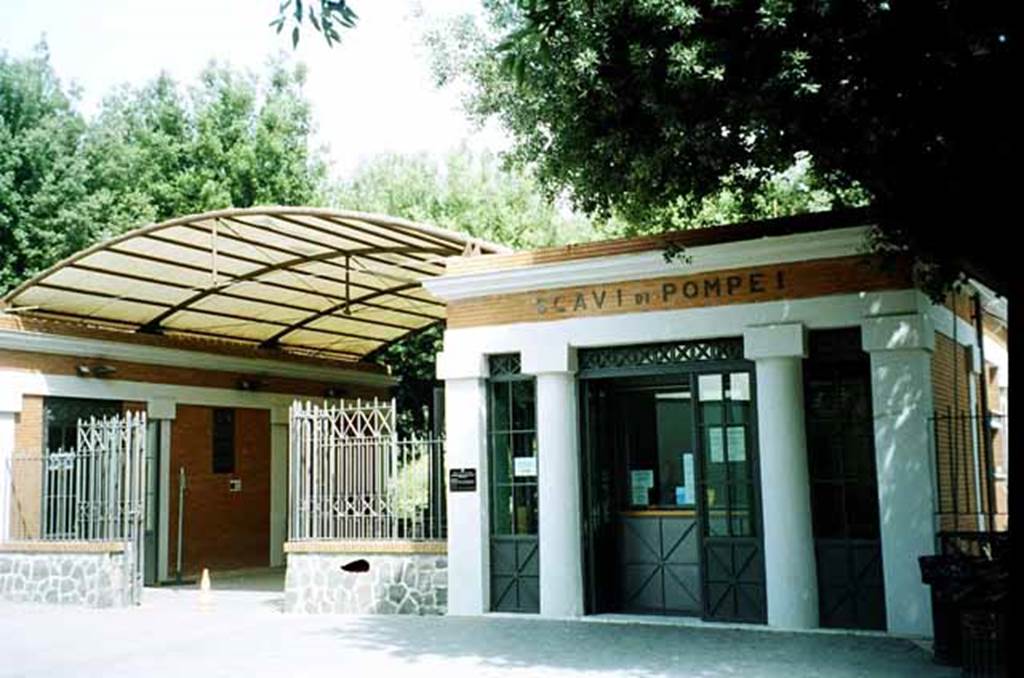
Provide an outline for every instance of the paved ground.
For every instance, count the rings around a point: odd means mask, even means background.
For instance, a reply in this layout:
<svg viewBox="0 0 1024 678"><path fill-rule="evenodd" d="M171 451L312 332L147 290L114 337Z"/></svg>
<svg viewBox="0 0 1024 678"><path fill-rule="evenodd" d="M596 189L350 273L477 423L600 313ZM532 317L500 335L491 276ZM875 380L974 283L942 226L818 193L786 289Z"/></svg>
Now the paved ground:
<svg viewBox="0 0 1024 678"><path fill-rule="evenodd" d="M759 676L793 678L805 676L956 676L958 672L933 665L927 653L911 642L875 637L832 634L794 634L763 631L590 621L566 622L504 617L456 618L380 616L364 617L287 615L282 613L280 592L224 590L232 586L226 579L212 595L212 608L203 610L195 589L147 589L142 607L117 610L90 610L0 603L0 676L145 676L149 678L188 676L344 676L350 678L481 676L634 676L640 678L668 676Z"/></svg>

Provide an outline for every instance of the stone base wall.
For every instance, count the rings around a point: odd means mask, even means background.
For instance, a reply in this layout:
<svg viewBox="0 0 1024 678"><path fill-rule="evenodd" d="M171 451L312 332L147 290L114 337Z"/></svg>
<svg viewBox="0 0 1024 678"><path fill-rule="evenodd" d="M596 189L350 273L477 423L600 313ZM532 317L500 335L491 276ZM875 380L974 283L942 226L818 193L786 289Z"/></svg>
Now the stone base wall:
<svg viewBox="0 0 1024 678"><path fill-rule="evenodd" d="M289 552L287 556L285 595L285 612L305 613L383 614L444 615L447 608L447 558L446 554L306 553ZM365 572L345 572L341 567L359 559L367 560L370 568Z"/></svg>
<svg viewBox="0 0 1024 678"><path fill-rule="evenodd" d="M126 573L126 554L122 552L85 553L21 552L4 550L0 552L0 599L5 601L87 606L97 608L129 606L132 602L132 586Z"/></svg>

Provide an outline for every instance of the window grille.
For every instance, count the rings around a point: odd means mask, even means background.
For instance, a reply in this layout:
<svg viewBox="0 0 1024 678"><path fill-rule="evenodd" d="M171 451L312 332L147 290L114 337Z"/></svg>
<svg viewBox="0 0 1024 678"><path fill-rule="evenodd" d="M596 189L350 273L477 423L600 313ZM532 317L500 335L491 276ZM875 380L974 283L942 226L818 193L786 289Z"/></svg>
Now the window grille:
<svg viewBox="0 0 1024 678"><path fill-rule="evenodd" d="M669 342L650 344L582 349L578 353L580 371L632 368L709 361L736 360L743 359L743 342L741 337L709 340Z"/></svg>
<svg viewBox="0 0 1024 678"><path fill-rule="evenodd" d="M510 353L508 354L498 354L489 356L490 377L492 380L510 377L516 377L521 375L521 358L519 353Z"/></svg>

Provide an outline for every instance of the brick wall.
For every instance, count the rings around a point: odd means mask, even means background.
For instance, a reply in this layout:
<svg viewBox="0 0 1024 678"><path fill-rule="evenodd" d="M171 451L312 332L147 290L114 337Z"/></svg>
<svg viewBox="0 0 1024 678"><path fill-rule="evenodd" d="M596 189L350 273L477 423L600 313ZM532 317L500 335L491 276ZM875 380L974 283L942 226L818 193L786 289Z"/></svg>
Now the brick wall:
<svg viewBox="0 0 1024 678"><path fill-rule="evenodd" d="M213 408L179 404L172 428L170 461L171 477L170 490L169 573L176 572L179 468L185 467L187 479L185 502L183 540L183 573L198 573L204 567L220 570L269 565L270 512L270 471L271 463L269 410L235 409L235 474L213 474L212 467ZM233 478L242 479L241 492L229 492L229 480Z"/></svg>
<svg viewBox="0 0 1024 678"><path fill-rule="evenodd" d="M39 396L23 396L22 411L15 417L15 435L13 493L11 501L11 538L36 538L40 537L41 511L42 473L41 459L43 452L43 398Z"/></svg>

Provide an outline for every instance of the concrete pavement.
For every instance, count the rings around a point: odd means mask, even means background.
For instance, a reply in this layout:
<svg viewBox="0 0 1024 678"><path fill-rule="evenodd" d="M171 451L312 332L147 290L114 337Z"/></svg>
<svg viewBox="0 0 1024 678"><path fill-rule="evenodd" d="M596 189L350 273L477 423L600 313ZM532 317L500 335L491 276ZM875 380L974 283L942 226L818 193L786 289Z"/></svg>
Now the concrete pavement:
<svg viewBox="0 0 1024 678"><path fill-rule="evenodd" d="M513 617L457 618L384 616L362 617L288 615L281 613L282 594L277 592L214 590L212 609L202 612L195 589L146 589L142 607L106 611L0 603L0 676L146 676L152 678L187 676L343 676L347 678L397 676L520 676L524 677L629 676L647 678L670 676L757 676L791 678L806 676L956 676L958 671L935 666L926 652L909 641L863 635L790 633L756 630L592 621L554 621Z"/></svg>

